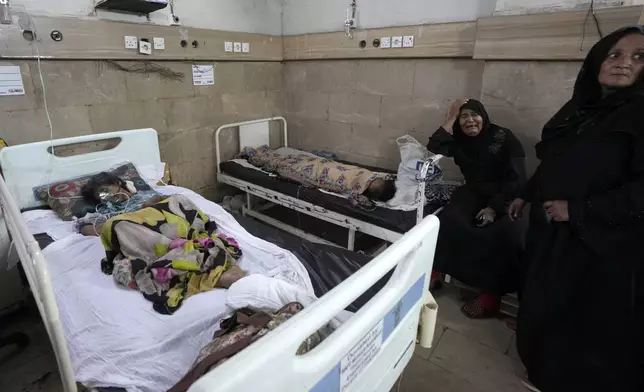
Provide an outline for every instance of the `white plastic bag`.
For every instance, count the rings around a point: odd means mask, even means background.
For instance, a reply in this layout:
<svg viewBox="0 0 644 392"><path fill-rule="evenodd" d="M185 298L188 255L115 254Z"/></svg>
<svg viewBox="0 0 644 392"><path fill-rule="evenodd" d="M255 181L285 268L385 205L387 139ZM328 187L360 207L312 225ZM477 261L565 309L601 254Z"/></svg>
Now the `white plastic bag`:
<svg viewBox="0 0 644 392"><path fill-rule="evenodd" d="M412 208L416 200L416 193L418 189L418 182L424 161L429 158L431 153L420 143L410 135L406 135L397 139L397 144L399 148L401 156L401 162L398 169L396 184L396 195L386 204L391 208L406 209L407 207Z"/></svg>

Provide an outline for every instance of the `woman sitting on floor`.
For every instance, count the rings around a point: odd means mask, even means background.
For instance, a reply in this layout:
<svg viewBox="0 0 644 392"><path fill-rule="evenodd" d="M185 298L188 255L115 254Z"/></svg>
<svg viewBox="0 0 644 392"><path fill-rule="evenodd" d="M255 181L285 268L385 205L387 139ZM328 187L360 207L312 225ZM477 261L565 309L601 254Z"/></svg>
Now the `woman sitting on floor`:
<svg viewBox="0 0 644 392"><path fill-rule="evenodd" d="M507 205L520 192L526 180L524 163L525 155L521 144L511 131L491 123L484 106L478 100L456 100L448 111L445 122L429 139L428 150L454 158L467 183L455 190L449 203L439 215L441 223L432 276L435 280L439 272L449 274L466 284L482 290L478 298L463 305L462 310L469 318L485 318L495 316L499 311L501 295L516 291L518 279L518 259L521 249L523 231L519 222L514 222L506 216Z"/></svg>
<svg viewBox="0 0 644 392"><path fill-rule="evenodd" d="M256 148L245 147L239 156L246 159L253 165L269 172L274 173L283 178L302 184L349 196L355 199L359 205L370 205L370 200L384 202L393 198L396 192L395 180L364 168L337 162L310 154L297 153L293 154L282 154L266 146Z"/></svg>

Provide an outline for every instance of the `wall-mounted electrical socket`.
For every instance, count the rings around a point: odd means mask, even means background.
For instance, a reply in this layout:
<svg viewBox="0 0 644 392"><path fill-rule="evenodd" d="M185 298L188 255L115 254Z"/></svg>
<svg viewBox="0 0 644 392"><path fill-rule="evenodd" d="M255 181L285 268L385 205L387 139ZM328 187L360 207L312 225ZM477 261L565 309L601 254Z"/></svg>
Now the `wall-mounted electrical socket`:
<svg viewBox="0 0 644 392"><path fill-rule="evenodd" d="M138 38L135 36L125 36L125 48L128 49L137 49L138 47Z"/></svg>
<svg viewBox="0 0 644 392"><path fill-rule="evenodd" d="M242 44L239 42L234 42L234 52L239 53L243 52L242 51Z"/></svg>
<svg viewBox="0 0 644 392"><path fill-rule="evenodd" d="M165 50L165 39L161 37L155 37L154 36L153 41L154 50Z"/></svg>
<svg viewBox="0 0 644 392"><path fill-rule="evenodd" d="M406 48L413 48L414 46L414 36L404 36L403 39L403 47Z"/></svg>
<svg viewBox="0 0 644 392"><path fill-rule="evenodd" d="M150 40L144 39L146 40L143 39L139 40L139 53L147 55L151 55L152 53L152 43L148 41Z"/></svg>
<svg viewBox="0 0 644 392"><path fill-rule="evenodd" d="M391 37L381 37L380 40L380 47L384 49L391 48Z"/></svg>
<svg viewBox="0 0 644 392"><path fill-rule="evenodd" d="M227 40L224 44L225 53L226 52L233 52L233 42L229 42Z"/></svg>
<svg viewBox="0 0 644 392"><path fill-rule="evenodd" d="M248 43L242 43L242 52L245 53L250 53L250 44Z"/></svg>
<svg viewBox="0 0 644 392"><path fill-rule="evenodd" d="M392 37L391 46L393 48L402 48L403 38L402 36L394 36L396 37Z"/></svg>

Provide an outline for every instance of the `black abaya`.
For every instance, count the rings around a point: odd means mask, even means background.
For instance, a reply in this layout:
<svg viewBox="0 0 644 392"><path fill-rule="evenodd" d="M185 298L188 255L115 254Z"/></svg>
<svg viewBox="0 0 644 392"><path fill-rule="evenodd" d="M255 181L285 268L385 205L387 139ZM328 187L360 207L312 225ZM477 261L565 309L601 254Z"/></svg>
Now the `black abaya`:
<svg viewBox="0 0 644 392"><path fill-rule="evenodd" d="M472 137L465 135L461 130L457 119L452 136L441 127L430 139L428 149L435 153L453 157L464 176L467 184L455 190L448 205L438 216L441 224L434 262L436 270L450 275L466 284L494 294L503 294L517 290L518 280L518 260L521 250L523 232L521 222L512 222L506 214L507 204L518 194L525 183L524 152L520 143L510 131L491 123L482 104L475 100L471 100L462 107L474 110L483 117L483 127L479 135ZM490 206L496 213L496 221L485 228L477 228L474 221L478 211Z"/></svg>
<svg viewBox="0 0 644 392"><path fill-rule="evenodd" d="M528 195L535 217L544 217L543 201L568 200L569 222L531 222L526 249L527 275L522 294L517 329L518 350L533 383L543 392L593 391L644 392L644 320L644 252L640 243L644 238L644 131L638 120L644 107L644 90L641 83L603 98L597 80L599 66L612 46L629 31L623 30L612 34L598 43L589 54L580 73L573 98L546 126L537 149L541 164L530 182ZM630 30L640 34L640 29Z"/></svg>

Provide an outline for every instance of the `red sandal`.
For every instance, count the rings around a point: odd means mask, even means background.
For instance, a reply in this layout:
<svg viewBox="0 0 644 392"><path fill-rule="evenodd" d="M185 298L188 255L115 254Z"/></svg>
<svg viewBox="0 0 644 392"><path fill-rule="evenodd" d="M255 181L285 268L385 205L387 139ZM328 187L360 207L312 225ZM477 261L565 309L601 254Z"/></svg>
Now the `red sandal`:
<svg viewBox="0 0 644 392"><path fill-rule="evenodd" d="M500 309L500 297L489 293L481 293L477 298L465 304L461 307L461 311L465 314L466 317L473 319L484 319L497 317Z"/></svg>

